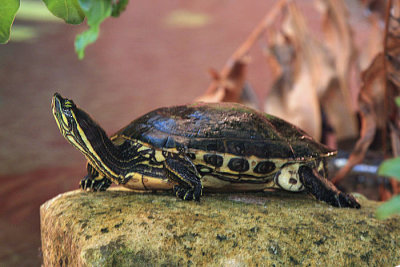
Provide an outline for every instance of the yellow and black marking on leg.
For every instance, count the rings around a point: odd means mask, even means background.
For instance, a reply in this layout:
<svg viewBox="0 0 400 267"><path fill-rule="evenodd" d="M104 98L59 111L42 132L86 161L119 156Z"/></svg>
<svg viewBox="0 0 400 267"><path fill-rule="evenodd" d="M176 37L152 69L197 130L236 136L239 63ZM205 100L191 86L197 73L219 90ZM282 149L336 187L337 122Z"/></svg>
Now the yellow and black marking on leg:
<svg viewBox="0 0 400 267"><path fill-rule="evenodd" d="M174 192L176 196L184 200L193 200L199 201L202 194L202 185L200 179L200 177L196 176L195 171L190 169L191 164L182 159L173 159L169 158L165 160L165 166L168 178L173 181L178 182L178 185L174 185Z"/></svg>
<svg viewBox="0 0 400 267"><path fill-rule="evenodd" d="M96 191L104 191L111 185L112 181L102 175L97 171L89 164L88 163L87 168L88 173L80 182L80 186L83 190Z"/></svg>

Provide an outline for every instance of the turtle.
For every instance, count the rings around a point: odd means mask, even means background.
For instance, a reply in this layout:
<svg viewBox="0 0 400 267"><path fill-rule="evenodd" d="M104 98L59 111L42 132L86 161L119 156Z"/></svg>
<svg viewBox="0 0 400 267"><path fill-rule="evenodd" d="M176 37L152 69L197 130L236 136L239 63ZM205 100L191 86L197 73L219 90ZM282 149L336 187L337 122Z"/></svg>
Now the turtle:
<svg viewBox="0 0 400 267"><path fill-rule="evenodd" d="M94 191L105 191L113 182L131 189L148 191L171 190L179 199L199 201L204 192L214 192L263 191L270 189L281 189L293 192L306 191L317 199L336 207L361 208L355 197L339 190L327 178L327 159L336 155L336 151L316 141L301 129L279 118L236 103L195 103L184 105L158 108L139 117L110 137L106 133L91 117L71 100L55 93L52 99L52 112L62 135L87 158L87 175L80 181L80 186L83 190Z"/></svg>

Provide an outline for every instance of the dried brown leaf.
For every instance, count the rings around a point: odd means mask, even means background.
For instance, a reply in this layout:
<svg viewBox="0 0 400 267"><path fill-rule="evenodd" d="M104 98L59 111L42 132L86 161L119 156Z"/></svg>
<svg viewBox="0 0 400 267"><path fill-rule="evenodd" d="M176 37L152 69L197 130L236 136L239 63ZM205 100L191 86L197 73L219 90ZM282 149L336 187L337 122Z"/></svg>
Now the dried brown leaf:
<svg viewBox="0 0 400 267"><path fill-rule="evenodd" d="M387 30L385 42L385 68L387 81L385 95L385 107L388 121L392 146L392 151L394 156L399 156L400 152L399 144L400 142L400 108L395 104L394 99L400 95L400 0L388 1L391 5L390 12L387 12Z"/></svg>
<svg viewBox="0 0 400 267"><path fill-rule="evenodd" d="M379 196L380 196L379 200L382 201L386 201L390 199L393 195L388 189L387 190L383 184L380 184L379 187Z"/></svg>
<svg viewBox="0 0 400 267"><path fill-rule="evenodd" d="M274 22L275 18L280 11L286 0L280 0L273 6L259 24L253 30L245 41L233 54L229 59L219 74L215 72L211 73L213 80L203 96L198 97L195 101L216 102L237 102L246 104L258 108L258 102L252 89L246 81L246 71L248 60L247 54L254 44L263 34L269 25Z"/></svg>
<svg viewBox="0 0 400 267"><path fill-rule="evenodd" d="M383 110L384 74L384 60L383 53L379 53L375 58L369 67L363 72L361 77L362 81L362 86L359 95L359 110L361 121L361 127L360 136L346 164L335 176L332 180L335 184L344 178L356 164L362 162L368 149L374 138L378 123L382 120L378 120L378 118L382 118L383 114Z"/></svg>
<svg viewBox="0 0 400 267"><path fill-rule="evenodd" d="M382 128L384 127L383 120L377 118L381 118L385 117L383 104L384 102L384 85L385 79L384 62L384 58L383 53L379 53L374 59L371 64L366 70L362 72L361 77L363 84L360 93L360 97L359 102L363 101L362 100L361 96L366 95L372 102L373 108L376 114L376 121L377 127ZM361 107L360 110L362 112Z"/></svg>
<svg viewBox="0 0 400 267"><path fill-rule="evenodd" d="M239 60L235 61L229 73L224 77L223 77L218 73L214 70L210 70L210 74L213 78L213 82L205 94L195 99L195 101L208 102L235 102L244 104L250 106L254 108L258 108L258 103L254 91L245 80L248 59L246 58L243 60Z"/></svg>
<svg viewBox="0 0 400 267"><path fill-rule="evenodd" d="M380 16L380 17L384 17L386 5L387 5L387 0L360 0L362 3L369 11L374 13Z"/></svg>
<svg viewBox="0 0 400 267"><path fill-rule="evenodd" d="M327 116L334 129L338 139L342 139L354 137L358 134L355 111L349 85L351 69L355 59L356 51L353 42L353 34L350 26L348 22L348 12L343 0L319 0L316 5L322 14L322 28L326 42L323 42L334 59L335 72L338 80L338 84L332 84L327 93L330 97L326 97L322 104L327 114Z"/></svg>
<svg viewBox="0 0 400 267"><path fill-rule="evenodd" d="M370 65L378 53L383 52L383 29L380 17L373 13L365 19L369 26L368 28L369 30L368 37L368 43L360 47L360 51L358 59L358 63L360 71L365 71Z"/></svg>
<svg viewBox="0 0 400 267"><path fill-rule="evenodd" d="M390 13L388 9L386 15L387 29L385 43L385 68L387 81L385 91L385 113L388 115L387 120L389 125L392 153L394 157L400 157L400 108L396 104L394 100L400 95L400 0L389 1ZM391 178L391 185L393 190L393 194L398 194L398 190L399 182Z"/></svg>
<svg viewBox="0 0 400 267"><path fill-rule="evenodd" d="M274 72L279 75L275 80L274 84L268 97L265 103L265 111L272 114L280 117L302 128L316 139L321 139L321 128L322 121L321 116L320 103L319 99L327 90L335 77L335 73L332 59L322 45L310 34L307 26L304 17L293 1L287 3L287 8L282 10L284 18L281 30L277 31L270 30L269 47L267 55L268 62L273 62Z"/></svg>
<svg viewBox="0 0 400 267"><path fill-rule="evenodd" d="M366 93L362 91L360 95L359 105L361 118L361 126L360 137L355 146L345 166L338 171L335 176L332 180L333 183L337 183L343 179L352 169L356 165L362 162L368 149L374 138L376 130L376 116L373 102L370 98Z"/></svg>
<svg viewBox="0 0 400 267"><path fill-rule="evenodd" d="M362 120L362 128L361 135L345 167L340 170L333 180L337 182L344 178L354 165L362 161L367 150L373 139L377 127L386 130L387 121L390 127L390 135L392 146L392 151L395 156L400 155L400 114L399 109L394 102L394 98L400 94L400 30L400 0L393 1L393 3L389 0L386 18L386 25L383 51L376 56L369 68L362 73L363 84L360 94L360 112ZM391 197L391 193L380 186L380 195L383 201ZM396 181L391 181L394 195L398 193ZM387 138L383 138L384 145Z"/></svg>

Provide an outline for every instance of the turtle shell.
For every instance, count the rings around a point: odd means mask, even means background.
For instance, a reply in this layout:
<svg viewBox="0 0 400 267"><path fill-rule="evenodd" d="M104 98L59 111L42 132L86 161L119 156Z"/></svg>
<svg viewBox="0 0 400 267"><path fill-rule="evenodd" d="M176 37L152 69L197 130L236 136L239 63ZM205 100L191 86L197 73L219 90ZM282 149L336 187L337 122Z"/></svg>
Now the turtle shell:
<svg viewBox="0 0 400 267"><path fill-rule="evenodd" d="M140 117L118 132L116 136L125 136L131 139L136 139L152 146L157 149L166 150L176 148L183 148L187 150L199 150L207 152L226 153L244 157L253 156L260 158L275 158L299 160L313 158L319 158L333 156L336 152L319 143L299 128L277 117L256 111L243 105L230 103L194 103L196 104L161 108L152 111Z"/></svg>

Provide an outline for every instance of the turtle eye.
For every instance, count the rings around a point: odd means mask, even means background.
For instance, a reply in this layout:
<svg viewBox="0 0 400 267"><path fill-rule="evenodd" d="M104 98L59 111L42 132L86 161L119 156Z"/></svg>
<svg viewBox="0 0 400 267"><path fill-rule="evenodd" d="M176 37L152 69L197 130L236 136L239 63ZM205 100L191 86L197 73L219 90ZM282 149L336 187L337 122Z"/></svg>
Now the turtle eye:
<svg viewBox="0 0 400 267"><path fill-rule="evenodd" d="M64 104L65 109L66 108L70 108L74 106L73 102L69 101L71 100L66 100Z"/></svg>

